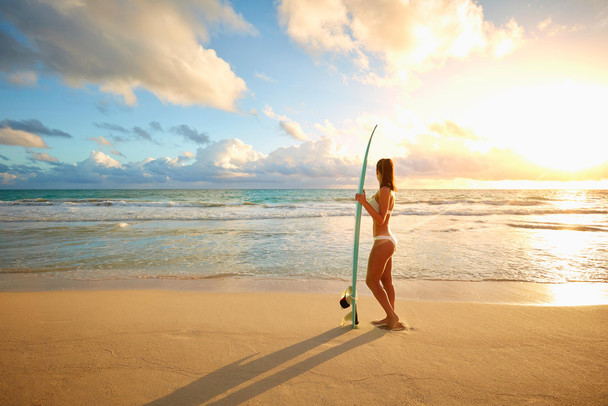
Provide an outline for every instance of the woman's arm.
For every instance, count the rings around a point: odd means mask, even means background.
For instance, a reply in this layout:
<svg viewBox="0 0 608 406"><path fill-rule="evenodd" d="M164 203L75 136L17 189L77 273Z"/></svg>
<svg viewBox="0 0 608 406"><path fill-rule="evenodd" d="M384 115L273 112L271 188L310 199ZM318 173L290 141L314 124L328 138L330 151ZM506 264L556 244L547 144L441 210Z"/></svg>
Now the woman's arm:
<svg viewBox="0 0 608 406"><path fill-rule="evenodd" d="M375 222L381 225L385 224L388 218L388 210L390 202L391 190L387 187L383 187L377 192L379 204L379 213L375 213L378 215L373 217Z"/></svg>
<svg viewBox="0 0 608 406"><path fill-rule="evenodd" d="M379 198L379 205L380 213L376 212L376 211L366 199L365 191L361 194L356 194L355 198L366 210L376 223L382 225L386 222L389 202L390 200L390 189L386 187L382 187L377 194Z"/></svg>

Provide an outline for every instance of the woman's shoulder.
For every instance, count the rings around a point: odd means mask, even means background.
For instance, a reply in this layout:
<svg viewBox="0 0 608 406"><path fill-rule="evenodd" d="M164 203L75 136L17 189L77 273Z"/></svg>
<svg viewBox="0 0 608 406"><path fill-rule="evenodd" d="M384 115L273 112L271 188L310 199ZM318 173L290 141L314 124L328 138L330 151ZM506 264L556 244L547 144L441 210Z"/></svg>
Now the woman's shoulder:
<svg viewBox="0 0 608 406"><path fill-rule="evenodd" d="M389 187L387 186L382 186L378 192L379 195L389 195L393 194L393 190Z"/></svg>

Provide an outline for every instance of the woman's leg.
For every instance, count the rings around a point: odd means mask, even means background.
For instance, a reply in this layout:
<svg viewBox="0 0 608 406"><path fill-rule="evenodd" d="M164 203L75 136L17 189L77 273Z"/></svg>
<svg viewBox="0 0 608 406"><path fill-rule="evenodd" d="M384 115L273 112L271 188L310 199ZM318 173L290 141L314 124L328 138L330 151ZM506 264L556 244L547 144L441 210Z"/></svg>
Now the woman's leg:
<svg viewBox="0 0 608 406"><path fill-rule="evenodd" d="M379 242L375 242L369 255L366 283L386 313L386 321L387 327L391 329L395 327L399 319L394 310L393 306L389 300L387 293L381 285L381 279L385 270L388 261L393 255L395 248L393 244L389 241L383 241Z"/></svg>
<svg viewBox="0 0 608 406"><path fill-rule="evenodd" d="M392 255L387 262L383 273L381 277L382 286L386 292L389 302L394 311L395 307L395 293L394 286L392 282Z"/></svg>
<svg viewBox="0 0 608 406"><path fill-rule="evenodd" d="M381 277L382 286L386 293L390 304L393 310L395 310L395 292L394 287L392 281L392 255L387 262ZM383 325L387 323L387 319L385 317L384 319L372 321L372 324L377 325Z"/></svg>

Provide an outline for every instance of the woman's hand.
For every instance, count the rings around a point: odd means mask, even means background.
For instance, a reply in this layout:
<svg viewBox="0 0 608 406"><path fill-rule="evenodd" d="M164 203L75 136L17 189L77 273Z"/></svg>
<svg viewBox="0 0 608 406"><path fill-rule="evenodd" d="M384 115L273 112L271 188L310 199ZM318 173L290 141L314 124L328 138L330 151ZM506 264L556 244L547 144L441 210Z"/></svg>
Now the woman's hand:
<svg viewBox="0 0 608 406"><path fill-rule="evenodd" d="M355 198L355 200L362 204L367 200L366 198L365 189L364 191L363 189L362 194L356 193Z"/></svg>

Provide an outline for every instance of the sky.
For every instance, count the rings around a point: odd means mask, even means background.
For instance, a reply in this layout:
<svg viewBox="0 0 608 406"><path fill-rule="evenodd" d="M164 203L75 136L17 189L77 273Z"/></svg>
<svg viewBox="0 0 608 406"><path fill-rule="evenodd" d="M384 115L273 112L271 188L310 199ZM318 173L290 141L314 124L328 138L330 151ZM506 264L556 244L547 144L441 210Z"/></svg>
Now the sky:
<svg viewBox="0 0 608 406"><path fill-rule="evenodd" d="M549 187L608 188L608 2L601 0L476 1L468 0L325 0L229 1L212 0L3 0L0 4L0 188L356 188L370 131L378 124L370 152L368 179L374 180L374 163L380 158L393 158L398 188L514 188Z"/></svg>

